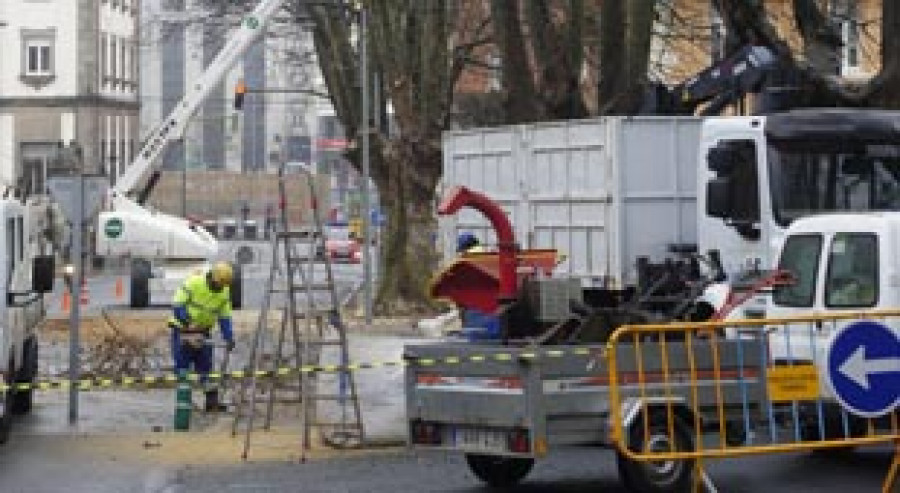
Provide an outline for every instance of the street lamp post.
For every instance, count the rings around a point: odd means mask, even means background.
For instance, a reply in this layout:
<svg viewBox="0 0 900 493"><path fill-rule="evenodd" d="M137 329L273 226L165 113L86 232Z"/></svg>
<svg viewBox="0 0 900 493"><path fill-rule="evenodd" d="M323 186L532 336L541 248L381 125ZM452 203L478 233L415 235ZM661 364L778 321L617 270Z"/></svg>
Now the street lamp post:
<svg viewBox="0 0 900 493"><path fill-rule="evenodd" d="M361 57L361 110L362 120L361 124L362 140L362 200L363 250L364 289L364 312L366 323L370 325L372 321L372 267L370 219L371 202L370 197L370 138L368 59L367 26L367 11L365 6L360 6L360 28L359 32Z"/></svg>

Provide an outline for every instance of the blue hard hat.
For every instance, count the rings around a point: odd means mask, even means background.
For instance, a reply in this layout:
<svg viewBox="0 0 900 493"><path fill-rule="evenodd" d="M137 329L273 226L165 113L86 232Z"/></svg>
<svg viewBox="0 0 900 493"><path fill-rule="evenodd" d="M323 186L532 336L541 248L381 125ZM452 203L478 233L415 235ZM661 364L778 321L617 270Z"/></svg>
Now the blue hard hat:
<svg viewBox="0 0 900 493"><path fill-rule="evenodd" d="M463 252L474 246L478 245L478 239L473 233L469 232L463 232L459 234L457 241L457 252Z"/></svg>

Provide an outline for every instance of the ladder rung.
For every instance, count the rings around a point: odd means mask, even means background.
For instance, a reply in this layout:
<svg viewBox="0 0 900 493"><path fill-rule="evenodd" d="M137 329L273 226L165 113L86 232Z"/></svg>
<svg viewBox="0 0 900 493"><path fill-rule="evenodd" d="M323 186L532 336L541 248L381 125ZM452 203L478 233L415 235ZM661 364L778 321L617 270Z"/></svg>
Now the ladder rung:
<svg viewBox="0 0 900 493"><path fill-rule="evenodd" d="M317 284L312 284L307 289L307 285L297 284L293 284L287 287L273 287L269 292L276 293L287 293L291 292L296 293L305 293L307 290L312 291L323 291L331 289L332 285L327 283L321 283Z"/></svg>
<svg viewBox="0 0 900 493"><path fill-rule="evenodd" d="M310 395L306 396L309 400L314 401L350 401L353 399L349 396L342 396L334 394L319 394L315 395Z"/></svg>
<svg viewBox="0 0 900 493"><path fill-rule="evenodd" d="M300 229L302 230L280 231L276 232L276 236L281 239L294 239L301 238L306 239L321 234L317 231L312 229Z"/></svg>
<svg viewBox="0 0 900 493"><path fill-rule="evenodd" d="M309 345L322 346L339 346L343 343L339 340L315 340L313 341L305 341L305 343Z"/></svg>
<svg viewBox="0 0 900 493"><path fill-rule="evenodd" d="M290 257L287 257L286 260L291 263L297 265L295 264L300 264L309 263L310 261L314 261L318 259L316 256L294 256Z"/></svg>
<svg viewBox="0 0 900 493"><path fill-rule="evenodd" d="M333 312L331 310L323 309L314 309L311 313L306 311L298 313L293 318L300 320L304 320L310 318L324 317L329 315Z"/></svg>
<svg viewBox="0 0 900 493"><path fill-rule="evenodd" d="M329 290L333 289L333 284L327 283L314 283L310 284L294 284L290 286L296 292L305 292L307 289L311 291L322 291Z"/></svg>
<svg viewBox="0 0 900 493"><path fill-rule="evenodd" d="M345 428L362 429L361 423L351 422L315 422L310 425L316 427L339 428Z"/></svg>

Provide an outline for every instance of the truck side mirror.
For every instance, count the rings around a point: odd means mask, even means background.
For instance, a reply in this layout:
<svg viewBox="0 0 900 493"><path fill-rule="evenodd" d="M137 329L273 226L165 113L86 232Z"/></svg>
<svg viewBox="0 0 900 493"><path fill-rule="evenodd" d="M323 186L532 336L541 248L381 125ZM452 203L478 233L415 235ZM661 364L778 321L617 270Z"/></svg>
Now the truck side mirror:
<svg viewBox="0 0 900 493"><path fill-rule="evenodd" d="M712 178L707 182L706 199L706 213L708 216L722 219L731 219L733 207L731 192L731 187L730 178Z"/></svg>
<svg viewBox="0 0 900 493"><path fill-rule="evenodd" d="M738 153L741 152L732 145L724 144L719 144L709 149L707 156L707 165L709 169L718 175L726 175L730 174L739 158Z"/></svg>
<svg viewBox="0 0 900 493"><path fill-rule="evenodd" d="M38 256L33 259L32 266L32 291L38 293L47 293L53 291L55 272L55 262L53 256L47 255L45 256Z"/></svg>

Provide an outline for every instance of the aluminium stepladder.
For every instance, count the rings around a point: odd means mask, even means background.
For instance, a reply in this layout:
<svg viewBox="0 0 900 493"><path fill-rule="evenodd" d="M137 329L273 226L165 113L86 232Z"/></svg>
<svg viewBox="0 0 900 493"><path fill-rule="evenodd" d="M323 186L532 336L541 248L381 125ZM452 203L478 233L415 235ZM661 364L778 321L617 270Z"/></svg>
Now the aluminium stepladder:
<svg viewBox="0 0 900 493"><path fill-rule="evenodd" d="M302 454L311 449L313 430L319 430L322 441L333 446L346 447L363 444L364 436L360 407L354 376L345 366L350 362L346 330L341 314L331 263L325 250L325 236L321 216L317 205L315 184L311 175L305 173L311 199L313 227L294 231L288 229L286 180L283 167L279 172L280 225L271 235L271 263L247 369L248 378L243 379L238 394L232 431L236 436L242 421L245 427L242 458L247 459L258 406L265 405L264 430L270 430L278 404L299 407L302 430ZM323 354L339 360L334 365L322 366ZM280 311L280 321L272 315ZM275 307L279 300L283 306Z"/></svg>

